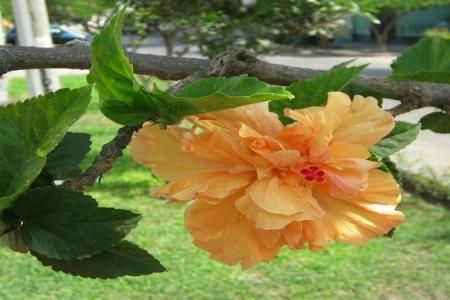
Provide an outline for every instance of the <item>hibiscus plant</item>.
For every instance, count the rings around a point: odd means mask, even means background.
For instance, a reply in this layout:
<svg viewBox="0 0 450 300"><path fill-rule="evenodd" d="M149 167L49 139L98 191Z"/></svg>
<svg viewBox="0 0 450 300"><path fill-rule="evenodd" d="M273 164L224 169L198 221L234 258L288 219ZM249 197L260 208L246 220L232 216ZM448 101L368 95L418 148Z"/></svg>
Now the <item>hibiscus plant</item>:
<svg viewBox="0 0 450 300"><path fill-rule="evenodd" d="M150 92L134 76L133 67L121 45L121 32L125 8L119 11L95 37L90 47L91 65L86 86L74 89L64 89L0 108L0 194L0 228L3 242L13 250L30 254L54 270L90 278L106 278L162 272L166 270L155 257L126 238L142 217L136 212L99 206L96 200L83 191L96 180L91 178L107 155L119 156L128 143L134 161L149 167L156 176L167 182L152 194L166 198L169 204L187 204L185 223L195 245L209 253L212 259L246 268L275 257L281 248L320 250L333 241L361 245L371 238L386 235L404 221L404 215L395 208L401 200L401 190L394 165L388 157L411 143L422 128L441 133L450 133L448 112L442 111L425 116L418 124L395 121L391 113L380 108L383 94L378 88L368 89L355 81L367 65L356 66L345 63L311 78L284 86L272 85L245 74L229 77L197 78L168 91L158 84ZM429 37L406 51L393 65L392 80L414 80L450 84L450 42ZM68 131L87 110L94 89L98 93L101 112L109 119L124 126L116 139L104 147L91 168L81 171L79 165L89 151L91 140L88 134Z"/></svg>

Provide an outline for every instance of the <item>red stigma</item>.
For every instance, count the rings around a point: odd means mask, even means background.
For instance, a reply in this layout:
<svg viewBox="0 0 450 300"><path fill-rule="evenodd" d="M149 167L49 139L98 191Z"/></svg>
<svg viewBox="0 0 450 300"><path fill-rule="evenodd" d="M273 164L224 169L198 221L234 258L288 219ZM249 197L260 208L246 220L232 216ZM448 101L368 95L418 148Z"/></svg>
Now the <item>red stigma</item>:
<svg viewBox="0 0 450 300"><path fill-rule="evenodd" d="M308 168L302 169L300 172L304 177L307 181L315 181L319 183L323 182L325 179L324 175L325 175L324 171L319 169L319 167L315 166L311 166Z"/></svg>

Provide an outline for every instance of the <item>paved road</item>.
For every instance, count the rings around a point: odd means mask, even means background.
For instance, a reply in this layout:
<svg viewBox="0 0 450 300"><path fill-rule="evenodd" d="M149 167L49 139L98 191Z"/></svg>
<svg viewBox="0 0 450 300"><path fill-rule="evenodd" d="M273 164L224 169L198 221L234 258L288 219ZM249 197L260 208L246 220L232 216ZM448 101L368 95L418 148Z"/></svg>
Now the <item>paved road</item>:
<svg viewBox="0 0 450 300"><path fill-rule="evenodd" d="M440 135L427 131L423 131L415 142L396 155L396 159L400 164L404 168L415 170L429 169L441 176L445 173L450 177L450 139L449 135ZM364 74L374 76L384 76L389 74L390 70L389 66L395 58L395 54L379 55L362 55L356 51L348 51L347 54L344 50L339 52L339 56L331 56L328 54L307 53L309 52L304 50L301 56L295 55L285 55L265 56L262 58L269 62L294 66L319 69L328 69L335 65L352 59L357 58L356 64L361 64L370 63ZM165 50L160 41L154 40L146 46L139 49L138 52L152 54L165 55ZM398 119L414 122L418 121L429 109L423 109L399 116ZM193 50L186 55L188 57L201 57ZM23 76L21 72L14 72L11 76ZM67 70L59 70L58 74L67 74ZM386 101L387 106L391 106L396 102ZM70 73L77 72L72 70Z"/></svg>

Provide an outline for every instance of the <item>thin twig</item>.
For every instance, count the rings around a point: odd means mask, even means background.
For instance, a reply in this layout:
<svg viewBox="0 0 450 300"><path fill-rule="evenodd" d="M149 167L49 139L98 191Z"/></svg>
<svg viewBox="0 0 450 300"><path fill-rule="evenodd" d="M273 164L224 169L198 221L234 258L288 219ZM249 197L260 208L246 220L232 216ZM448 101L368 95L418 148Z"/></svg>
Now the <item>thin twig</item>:
<svg viewBox="0 0 450 300"><path fill-rule="evenodd" d="M103 145L102 149L95 159L91 166L81 174L64 183L64 187L80 192L93 185L98 177L110 170L117 159L122 156L124 150L129 143L134 132L140 128L142 124L135 126L125 126L119 129L116 136L109 142Z"/></svg>

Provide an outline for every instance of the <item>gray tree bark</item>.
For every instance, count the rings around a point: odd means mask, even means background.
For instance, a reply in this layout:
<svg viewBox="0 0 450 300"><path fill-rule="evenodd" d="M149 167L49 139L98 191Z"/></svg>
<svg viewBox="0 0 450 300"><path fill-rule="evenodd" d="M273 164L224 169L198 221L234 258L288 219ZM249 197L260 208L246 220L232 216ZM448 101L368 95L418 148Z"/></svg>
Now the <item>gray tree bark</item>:
<svg viewBox="0 0 450 300"><path fill-rule="evenodd" d="M206 71L211 63L226 65L220 76L231 76L241 74L247 74L269 83L283 85L288 85L293 82L308 79L323 73L323 71L268 63L258 59L250 52L243 49L233 49L225 54L211 61L203 59L171 57L145 54L127 53L136 74L153 75L166 80L179 80L199 71ZM50 48L24 47L6 47L0 47L0 75L10 71L46 68L90 69L89 47L81 46ZM404 104L403 109L411 110L417 108L428 106L433 106L450 112L450 85L409 81L394 81L376 77L360 76L352 82L358 88L375 90L382 93L384 97L399 100Z"/></svg>

